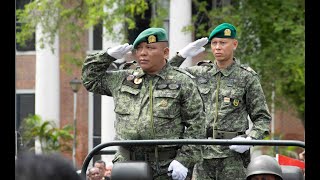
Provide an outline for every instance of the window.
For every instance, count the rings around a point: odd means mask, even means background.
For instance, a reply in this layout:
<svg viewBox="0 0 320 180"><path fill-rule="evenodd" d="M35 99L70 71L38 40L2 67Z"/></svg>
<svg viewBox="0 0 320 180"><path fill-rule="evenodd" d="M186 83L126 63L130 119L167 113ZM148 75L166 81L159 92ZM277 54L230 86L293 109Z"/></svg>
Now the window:
<svg viewBox="0 0 320 180"><path fill-rule="evenodd" d="M20 133L19 130L21 123L23 120L25 118L30 114L34 115L35 113L35 97L34 93L22 93L20 94L16 94L16 134L17 138L16 145L18 152L22 148L23 144L24 143Z"/></svg>
<svg viewBox="0 0 320 180"><path fill-rule="evenodd" d="M98 23L95 27L94 25L93 34L93 50L102 50L102 43L103 27L101 22L99 25Z"/></svg>
<svg viewBox="0 0 320 180"><path fill-rule="evenodd" d="M34 115L35 113L35 95L33 94L16 94L16 127L18 130L23 119L27 117L30 114Z"/></svg>
<svg viewBox="0 0 320 180"><path fill-rule="evenodd" d="M25 46L22 46L17 43L16 44L16 50L19 51L35 51L35 32L33 35L33 38L25 42ZM29 0L16 0L16 9L23 9L25 5L29 3L31 1ZM19 32L20 31L19 28L21 26L21 22L18 22L16 18L16 32Z"/></svg>

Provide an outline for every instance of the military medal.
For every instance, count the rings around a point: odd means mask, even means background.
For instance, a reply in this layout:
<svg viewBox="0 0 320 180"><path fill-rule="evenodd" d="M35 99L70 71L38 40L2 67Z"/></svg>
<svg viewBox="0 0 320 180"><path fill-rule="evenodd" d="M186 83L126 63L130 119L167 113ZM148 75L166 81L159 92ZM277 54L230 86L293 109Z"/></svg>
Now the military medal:
<svg viewBox="0 0 320 180"><path fill-rule="evenodd" d="M238 99L234 99L233 101L233 105L236 106L240 105L239 104L239 100Z"/></svg>
<svg viewBox="0 0 320 180"><path fill-rule="evenodd" d="M133 80L135 76L134 75L131 75L127 76L126 80L127 78L127 81L129 81Z"/></svg>
<svg viewBox="0 0 320 180"><path fill-rule="evenodd" d="M140 78L135 78L134 81L135 84L140 84L142 81L142 79Z"/></svg>
<svg viewBox="0 0 320 180"><path fill-rule="evenodd" d="M163 100L160 102L160 106L163 107L167 107L168 103L167 100Z"/></svg>

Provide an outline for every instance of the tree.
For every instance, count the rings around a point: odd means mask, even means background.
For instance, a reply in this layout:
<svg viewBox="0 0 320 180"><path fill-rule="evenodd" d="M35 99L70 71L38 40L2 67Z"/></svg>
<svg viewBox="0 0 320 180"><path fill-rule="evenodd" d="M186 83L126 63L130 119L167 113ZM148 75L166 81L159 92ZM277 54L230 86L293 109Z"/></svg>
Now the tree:
<svg viewBox="0 0 320 180"><path fill-rule="evenodd" d="M67 61L66 63L80 67L82 64L83 57L78 57L73 54L82 50L83 50L83 44L79 41L86 31L90 28L100 24L106 29L105 37L111 40L121 42L127 42L127 30L134 29L136 26L135 17L140 16L138 17L144 18L144 14L146 10L157 4L157 1L153 0L149 1L145 0L73 0L69 1L63 0L36 0L27 4L21 9L16 9L16 15L17 21L21 24L15 28L17 28L16 37L16 41L19 45L23 46L28 40L32 38L38 25L41 26L43 36L39 38L40 47L43 48L44 44L53 45L56 33L60 38L70 42L71 53L63 55ZM159 26L163 23L162 19L167 15L167 11L158 4L156 18L151 20L151 26ZM123 24L126 28L121 28L120 31L115 31L114 27L119 24ZM124 38L118 35L123 34ZM61 65L64 67L67 65Z"/></svg>
<svg viewBox="0 0 320 180"><path fill-rule="evenodd" d="M24 142L25 150L30 151L35 151L35 140L39 140L41 147L41 151L45 153L49 153L59 151L66 151L71 150L70 142L69 141L73 139L73 135L69 132L73 129L71 125L67 125L61 128L57 128L54 122L47 120L43 121L39 115L31 115L31 114L23 120L20 128L21 136Z"/></svg>

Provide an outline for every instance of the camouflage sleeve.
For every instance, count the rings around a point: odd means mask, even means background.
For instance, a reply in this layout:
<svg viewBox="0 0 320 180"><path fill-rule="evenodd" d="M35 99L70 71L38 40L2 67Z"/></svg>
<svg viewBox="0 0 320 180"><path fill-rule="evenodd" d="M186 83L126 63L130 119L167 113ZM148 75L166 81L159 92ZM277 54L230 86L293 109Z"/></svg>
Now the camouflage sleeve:
<svg viewBox="0 0 320 180"><path fill-rule="evenodd" d="M252 76L252 80L248 83L246 96L247 106L248 113L252 122L253 122L253 126L249 134L249 136L253 137L255 139L262 139L269 135L270 131L270 127L271 117L266 101L264 93L259 79L257 75L253 75L255 76Z"/></svg>
<svg viewBox="0 0 320 180"><path fill-rule="evenodd" d="M180 66L186 58L184 58L178 55L176 55L167 62L172 66L176 67L180 67Z"/></svg>
<svg viewBox="0 0 320 180"><path fill-rule="evenodd" d="M82 67L82 74L81 78L84 86L87 90L96 94L106 95L110 96L113 92L119 85L122 81L124 77L125 72L123 71L107 71L107 70L112 63L112 62L117 60L109 55L108 55L106 51L102 51L97 53L91 54L87 56Z"/></svg>
<svg viewBox="0 0 320 180"><path fill-rule="evenodd" d="M194 82L193 82L191 78L187 85L183 90L184 92L184 96L181 103L182 107L181 111L183 122L186 127L183 138L186 139L203 139L205 134L205 120L204 107L202 99L199 91ZM176 159L178 161L188 168L192 173L192 169L195 163L202 159L201 150L201 146L197 145L184 145L178 152Z"/></svg>

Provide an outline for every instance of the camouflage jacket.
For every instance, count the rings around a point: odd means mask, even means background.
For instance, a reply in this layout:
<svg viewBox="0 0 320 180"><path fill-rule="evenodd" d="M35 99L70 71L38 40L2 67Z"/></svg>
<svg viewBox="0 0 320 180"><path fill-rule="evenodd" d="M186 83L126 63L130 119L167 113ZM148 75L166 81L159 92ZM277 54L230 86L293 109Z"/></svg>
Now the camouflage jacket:
<svg viewBox="0 0 320 180"><path fill-rule="evenodd" d="M106 51L103 51L87 56L82 68L82 79L84 87L89 91L94 93L103 95L111 91L114 100L116 117L115 125L116 133L116 139L121 140L163 139L196 138L204 138L203 133L205 130L204 106L199 92L190 74L185 71L167 64L157 75L151 76L145 73L141 68L111 71L107 70L108 66L116 59L108 55ZM189 156L187 152L183 152L175 158L186 166L188 164L183 160ZM186 146L181 149L183 150Z"/></svg>
<svg viewBox="0 0 320 180"><path fill-rule="evenodd" d="M183 68L196 77L195 80L201 93L202 98L206 100L205 102L204 100L206 116L206 126L213 126L214 119L216 111L216 106L218 106L218 115L214 128L221 131L244 132L249 129L248 116L252 122L253 126L248 135L255 139L262 139L269 135L271 118L263 90L261 86L259 78L256 72L249 67L241 64L235 60L233 64L226 69L220 71L216 65L216 63L210 63L204 66L195 66ZM208 159L213 158L226 157L231 156L234 151L230 150L228 146L207 146L203 156ZM183 61L185 59L179 56L175 56L169 61L171 65L179 66ZM221 73L219 93L218 94L218 104L216 104L217 82L219 72Z"/></svg>

